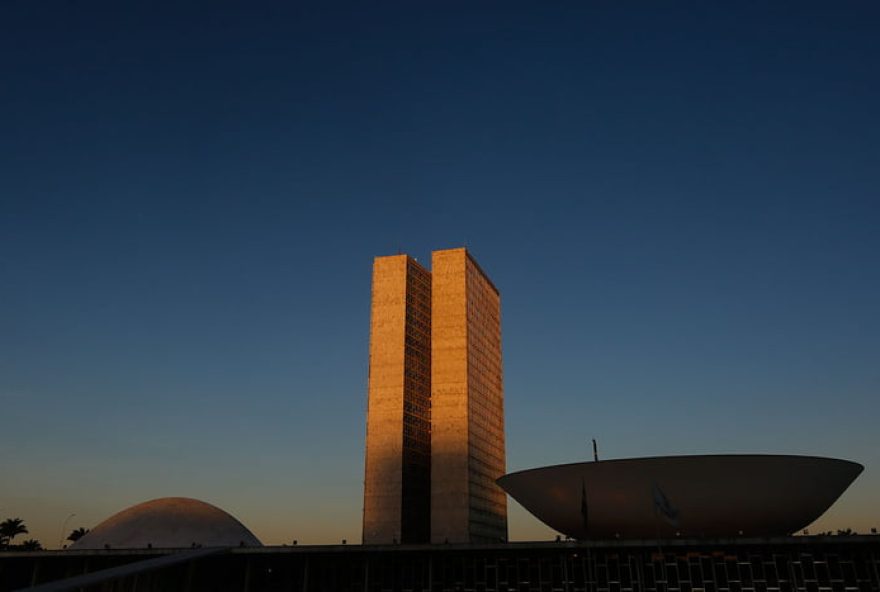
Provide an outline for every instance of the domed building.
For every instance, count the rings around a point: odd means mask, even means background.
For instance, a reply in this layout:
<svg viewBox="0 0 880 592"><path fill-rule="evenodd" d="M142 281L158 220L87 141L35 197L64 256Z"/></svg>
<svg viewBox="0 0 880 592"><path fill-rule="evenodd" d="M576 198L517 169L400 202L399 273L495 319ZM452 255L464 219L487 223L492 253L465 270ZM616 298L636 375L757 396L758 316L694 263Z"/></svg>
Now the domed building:
<svg viewBox="0 0 880 592"><path fill-rule="evenodd" d="M155 499L132 506L108 518L70 546L73 550L89 549L188 548L193 546L210 547L257 547L263 544L242 523L226 512L208 503L195 499L180 497L170 497Z"/></svg>
<svg viewBox="0 0 880 592"><path fill-rule="evenodd" d="M801 530L817 519L831 506L864 469L861 464L839 459L793 455L721 454L620 459L549 466L510 473L498 479L499 485L519 503L548 526L574 539L645 539L665 537L734 537L739 536L782 537Z"/></svg>

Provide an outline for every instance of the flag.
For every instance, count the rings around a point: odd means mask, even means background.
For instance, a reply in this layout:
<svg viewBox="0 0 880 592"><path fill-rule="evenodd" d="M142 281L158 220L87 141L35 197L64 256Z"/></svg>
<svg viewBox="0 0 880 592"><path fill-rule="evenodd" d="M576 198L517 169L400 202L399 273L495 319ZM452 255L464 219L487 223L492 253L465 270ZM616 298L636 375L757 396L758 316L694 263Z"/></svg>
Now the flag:
<svg viewBox="0 0 880 592"><path fill-rule="evenodd" d="M582 480L582 486L581 505L580 512L581 510L582 521L584 536L586 536L588 532L588 509L585 486L583 479Z"/></svg>
<svg viewBox="0 0 880 592"><path fill-rule="evenodd" d="M652 490L652 496L655 515L659 514L667 522L674 527L678 527L679 523L678 519L679 513L677 509L673 507L671 503L667 497L655 481Z"/></svg>

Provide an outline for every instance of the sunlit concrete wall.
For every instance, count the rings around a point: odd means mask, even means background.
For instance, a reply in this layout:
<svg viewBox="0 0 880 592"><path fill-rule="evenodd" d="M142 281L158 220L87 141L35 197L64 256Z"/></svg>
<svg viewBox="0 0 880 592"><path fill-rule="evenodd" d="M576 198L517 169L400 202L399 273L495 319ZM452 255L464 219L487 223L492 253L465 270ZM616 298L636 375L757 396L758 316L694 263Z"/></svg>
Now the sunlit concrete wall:
<svg viewBox="0 0 880 592"><path fill-rule="evenodd" d="M432 258L432 446L431 482L431 541L437 543L502 541L507 539L506 496L494 481L505 473L505 459L500 317L500 297L496 289L465 249L434 251Z"/></svg>
<svg viewBox="0 0 880 592"><path fill-rule="evenodd" d="M430 273L406 255L375 258L373 270L364 500L363 543L370 544L401 542L427 542L429 529L430 463L430 330L431 312Z"/></svg>

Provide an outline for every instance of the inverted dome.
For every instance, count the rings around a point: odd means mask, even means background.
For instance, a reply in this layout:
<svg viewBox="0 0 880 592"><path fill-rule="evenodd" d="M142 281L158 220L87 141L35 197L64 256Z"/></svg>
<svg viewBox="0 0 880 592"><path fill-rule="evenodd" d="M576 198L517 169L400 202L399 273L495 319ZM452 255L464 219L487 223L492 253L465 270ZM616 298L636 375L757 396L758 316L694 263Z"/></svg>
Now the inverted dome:
<svg viewBox="0 0 880 592"><path fill-rule="evenodd" d="M150 546L157 548L183 548L195 545L205 547L262 546L261 542L243 525L231 515L212 505L196 499L177 497L167 497L144 502L130 507L108 518L70 546L71 549L102 549L108 547L118 549L146 548Z"/></svg>
<svg viewBox="0 0 880 592"><path fill-rule="evenodd" d="M707 455L623 459L543 467L508 474L498 479L498 484L530 512L550 527L574 538L649 538L659 536L734 536L740 534L755 536L788 535L808 525L824 513L863 470L860 464L836 459L783 455Z"/></svg>

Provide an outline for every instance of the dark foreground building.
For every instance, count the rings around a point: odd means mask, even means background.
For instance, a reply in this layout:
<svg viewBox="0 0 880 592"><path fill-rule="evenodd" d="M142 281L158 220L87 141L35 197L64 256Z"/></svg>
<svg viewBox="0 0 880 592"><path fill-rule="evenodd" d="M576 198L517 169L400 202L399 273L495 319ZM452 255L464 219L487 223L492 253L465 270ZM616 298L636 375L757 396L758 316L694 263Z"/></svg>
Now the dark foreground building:
<svg viewBox="0 0 880 592"><path fill-rule="evenodd" d="M31 589L35 590L134 591L363 591L670 592L880 592L880 536L855 536L713 539L628 540L470 545L311 546L215 549L62 551L25 553L0 553L0 590Z"/></svg>

